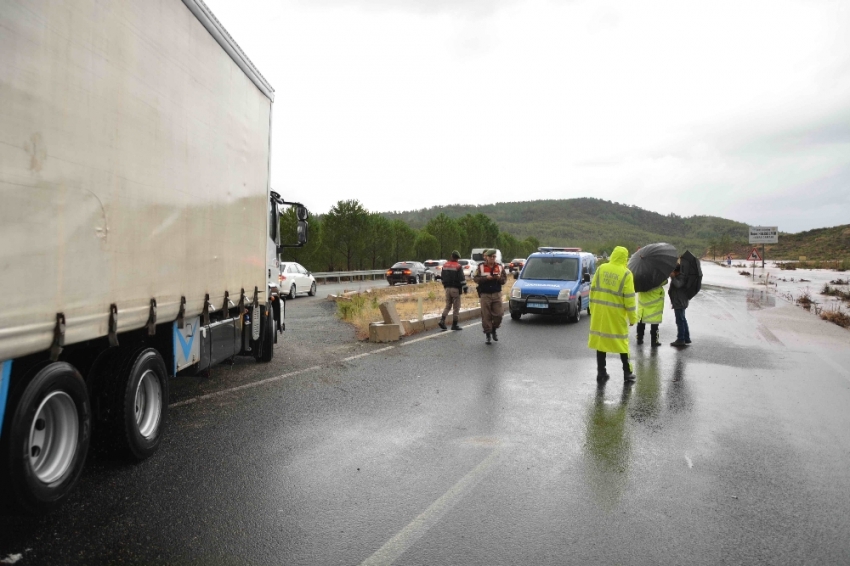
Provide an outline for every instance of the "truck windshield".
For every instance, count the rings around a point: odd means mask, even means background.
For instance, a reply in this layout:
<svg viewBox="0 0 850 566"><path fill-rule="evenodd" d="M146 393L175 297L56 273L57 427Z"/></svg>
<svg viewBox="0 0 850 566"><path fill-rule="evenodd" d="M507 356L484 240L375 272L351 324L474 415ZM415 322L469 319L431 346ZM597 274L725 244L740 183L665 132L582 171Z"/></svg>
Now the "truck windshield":
<svg viewBox="0 0 850 566"><path fill-rule="evenodd" d="M574 281L578 279L578 260L575 258L551 257L531 257L527 262L520 279L543 280Z"/></svg>

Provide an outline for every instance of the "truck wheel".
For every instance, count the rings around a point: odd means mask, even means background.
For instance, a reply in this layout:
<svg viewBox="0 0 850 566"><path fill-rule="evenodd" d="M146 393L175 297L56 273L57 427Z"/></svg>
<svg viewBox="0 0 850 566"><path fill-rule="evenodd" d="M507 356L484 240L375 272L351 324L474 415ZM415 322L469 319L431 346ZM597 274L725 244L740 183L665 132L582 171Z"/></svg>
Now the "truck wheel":
<svg viewBox="0 0 850 566"><path fill-rule="evenodd" d="M308 293L309 296L315 296L316 294L317 287L315 282L312 282L310 289Z"/></svg>
<svg viewBox="0 0 850 566"><path fill-rule="evenodd" d="M291 300L295 298L296 296L296 286L293 284L290 288L287 298Z"/></svg>
<svg viewBox="0 0 850 566"><path fill-rule="evenodd" d="M510 315L512 320L520 320L522 315L523 314L519 311L510 311Z"/></svg>
<svg viewBox="0 0 850 566"><path fill-rule="evenodd" d="M274 332L273 319L267 308L263 326L262 324L261 328L259 341L259 350L256 355L256 360L259 362L268 363L273 359L274 349Z"/></svg>
<svg viewBox="0 0 850 566"><path fill-rule="evenodd" d="M168 404L168 381L165 365L159 353L153 347L126 351L115 352L112 363L105 363L101 374L95 382L103 390L104 396L101 408L102 418L99 427L109 450L116 455L141 461L153 455L158 448L163 434Z"/></svg>
<svg viewBox="0 0 850 566"><path fill-rule="evenodd" d="M15 407L11 419L7 419L8 428L1 443L3 458L7 463L1 474L5 492L13 499L10 503L16 508L31 513L44 513L58 506L75 485L83 468L89 445L91 428L91 414L86 384L77 370L66 362L54 362L40 369L17 397L17 403L10 403L9 407Z"/></svg>

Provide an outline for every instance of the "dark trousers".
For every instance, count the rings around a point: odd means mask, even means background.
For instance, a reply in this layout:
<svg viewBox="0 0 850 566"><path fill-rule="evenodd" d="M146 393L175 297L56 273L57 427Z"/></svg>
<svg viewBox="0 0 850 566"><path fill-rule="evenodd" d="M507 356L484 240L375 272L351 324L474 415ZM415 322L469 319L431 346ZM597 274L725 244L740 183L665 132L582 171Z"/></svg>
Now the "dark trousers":
<svg viewBox="0 0 850 566"><path fill-rule="evenodd" d="M597 369L598 373L605 373L606 369L606 352L600 351L597 350ZM628 353L620 353L620 358L622 363L624 374L628 374L631 373L631 365L629 361L629 357Z"/></svg>
<svg viewBox="0 0 850 566"><path fill-rule="evenodd" d="M659 324L650 324L650 331L651 343L657 343L659 339L658 331L659 327ZM642 340L644 336L646 324L642 322L638 322L636 326L637 334L637 339Z"/></svg>
<svg viewBox="0 0 850 566"><path fill-rule="evenodd" d="M674 310L677 329L677 340L688 343L691 341L689 331L688 323L685 316L685 309L676 309Z"/></svg>

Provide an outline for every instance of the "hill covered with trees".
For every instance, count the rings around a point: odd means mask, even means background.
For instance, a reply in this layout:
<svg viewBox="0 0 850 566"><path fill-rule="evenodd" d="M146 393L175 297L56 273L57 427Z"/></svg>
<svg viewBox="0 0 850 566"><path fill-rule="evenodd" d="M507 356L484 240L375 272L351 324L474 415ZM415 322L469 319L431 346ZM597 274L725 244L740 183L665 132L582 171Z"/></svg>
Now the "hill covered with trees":
<svg viewBox="0 0 850 566"><path fill-rule="evenodd" d="M340 201L326 214L311 218L308 244L303 248L286 250L281 259L297 261L313 271L383 269L397 261L445 258L456 248L466 258L474 247L496 247L502 250L504 258L525 257L542 245L578 247L597 254L608 253L618 244L632 250L653 242L669 242L682 251L688 249L697 256L724 257L730 252L736 258L746 258L753 246L748 243L748 225L714 216L681 217L675 214L664 215L634 206L592 198L573 199L502 203L486 205L453 205L403 212L369 212L356 200ZM767 257L773 259L846 259L850 258L850 225L792 234L780 233L779 244L766 246ZM281 221L284 240L294 241L295 214L290 210Z"/></svg>

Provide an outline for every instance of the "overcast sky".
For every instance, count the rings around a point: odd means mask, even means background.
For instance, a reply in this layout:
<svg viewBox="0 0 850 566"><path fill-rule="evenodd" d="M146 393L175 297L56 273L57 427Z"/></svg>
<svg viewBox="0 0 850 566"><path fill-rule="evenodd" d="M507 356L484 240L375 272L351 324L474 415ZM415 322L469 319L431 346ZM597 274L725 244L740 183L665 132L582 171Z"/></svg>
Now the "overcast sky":
<svg viewBox="0 0 850 566"><path fill-rule="evenodd" d="M372 212L411 210L438 205L594 197L684 216L708 214L792 232L850 223L850 2L843 0L706 1L424 0L204 0L275 89L271 185L287 199L303 201L314 213L326 213L338 200L357 199Z"/></svg>

